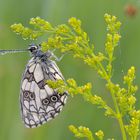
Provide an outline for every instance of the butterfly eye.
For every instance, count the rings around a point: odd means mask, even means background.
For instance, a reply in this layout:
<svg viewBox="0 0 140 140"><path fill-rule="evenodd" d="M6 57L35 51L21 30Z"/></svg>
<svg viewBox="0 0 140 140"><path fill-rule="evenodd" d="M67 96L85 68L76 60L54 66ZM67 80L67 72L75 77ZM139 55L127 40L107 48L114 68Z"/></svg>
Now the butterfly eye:
<svg viewBox="0 0 140 140"><path fill-rule="evenodd" d="M49 104L49 100L46 98L42 100L42 104L44 105L48 105Z"/></svg>
<svg viewBox="0 0 140 140"><path fill-rule="evenodd" d="M52 95L54 96L51 96L51 101L53 102L57 102L58 101L58 97L56 95Z"/></svg>
<svg viewBox="0 0 140 140"><path fill-rule="evenodd" d="M38 46L34 45L29 45L31 46L27 49L31 51L29 52L35 52L38 48Z"/></svg>

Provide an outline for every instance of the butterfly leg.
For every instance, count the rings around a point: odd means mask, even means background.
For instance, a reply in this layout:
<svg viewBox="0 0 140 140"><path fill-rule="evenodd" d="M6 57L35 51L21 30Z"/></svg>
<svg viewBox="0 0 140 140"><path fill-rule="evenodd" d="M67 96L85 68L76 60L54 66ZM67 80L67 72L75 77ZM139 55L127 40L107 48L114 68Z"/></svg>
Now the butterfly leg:
<svg viewBox="0 0 140 140"><path fill-rule="evenodd" d="M58 62L62 60L65 54L62 54L61 57L58 57L52 53L52 58L54 58L57 62L58 60Z"/></svg>

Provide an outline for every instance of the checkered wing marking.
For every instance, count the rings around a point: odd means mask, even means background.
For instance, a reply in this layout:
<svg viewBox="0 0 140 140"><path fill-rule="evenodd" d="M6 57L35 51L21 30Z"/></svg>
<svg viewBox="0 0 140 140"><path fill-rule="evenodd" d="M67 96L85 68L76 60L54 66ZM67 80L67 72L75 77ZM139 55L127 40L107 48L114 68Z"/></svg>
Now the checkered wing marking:
<svg viewBox="0 0 140 140"><path fill-rule="evenodd" d="M37 127L41 125L50 120L59 114L67 100L67 94L66 92L60 95L56 91L52 89L46 84L46 80L52 79L50 80L64 79L59 69L54 61L44 62L37 58L36 59L32 58L27 65L27 66L23 75L23 78L21 83L21 87L20 100L21 108L22 118L26 127L31 128Z"/></svg>

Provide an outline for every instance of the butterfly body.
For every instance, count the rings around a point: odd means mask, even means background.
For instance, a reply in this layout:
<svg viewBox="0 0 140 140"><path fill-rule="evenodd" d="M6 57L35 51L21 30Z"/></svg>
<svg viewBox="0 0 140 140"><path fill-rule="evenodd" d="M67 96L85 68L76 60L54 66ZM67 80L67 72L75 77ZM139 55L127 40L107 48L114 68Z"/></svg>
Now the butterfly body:
<svg viewBox="0 0 140 140"><path fill-rule="evenodd" d="M47 80L50 80L55 81L59 79L60 79L64 80L63 76L60 71L55 62L50 59L52 55L49 51L45 53L42 52L38 46L32 45L29 49L32 55L32 57L29 61L26 67L21 83L20 100L21 112L22 118L26 127L31 128L37 127L52 119L59 114L66 102L67 98L67 93L65 92L62 94L58 94L57 90L51 89L47 83Z"/></svg>

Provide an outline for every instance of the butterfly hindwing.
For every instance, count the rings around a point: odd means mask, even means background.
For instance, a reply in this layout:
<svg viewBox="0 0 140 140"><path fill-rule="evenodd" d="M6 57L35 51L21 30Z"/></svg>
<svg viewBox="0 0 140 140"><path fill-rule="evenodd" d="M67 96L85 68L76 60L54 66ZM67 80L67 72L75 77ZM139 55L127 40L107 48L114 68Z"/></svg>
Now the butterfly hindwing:
<svg viewBox="0 0 140 140"><path fill-rule="evenodd" d="M47 80L51 80L56 81L54 80L60 79L64 80L64 79L60 71L55 62L51 60L43 61L38 57L33 57L28 63L24 73L23 76L21 83L21 87L20 100L22 117L26 127L33 128L41 125L55 117L55 116L59 114L67 100L67 93L59 94L53 89L48 86L46 82Z"/></svg>

